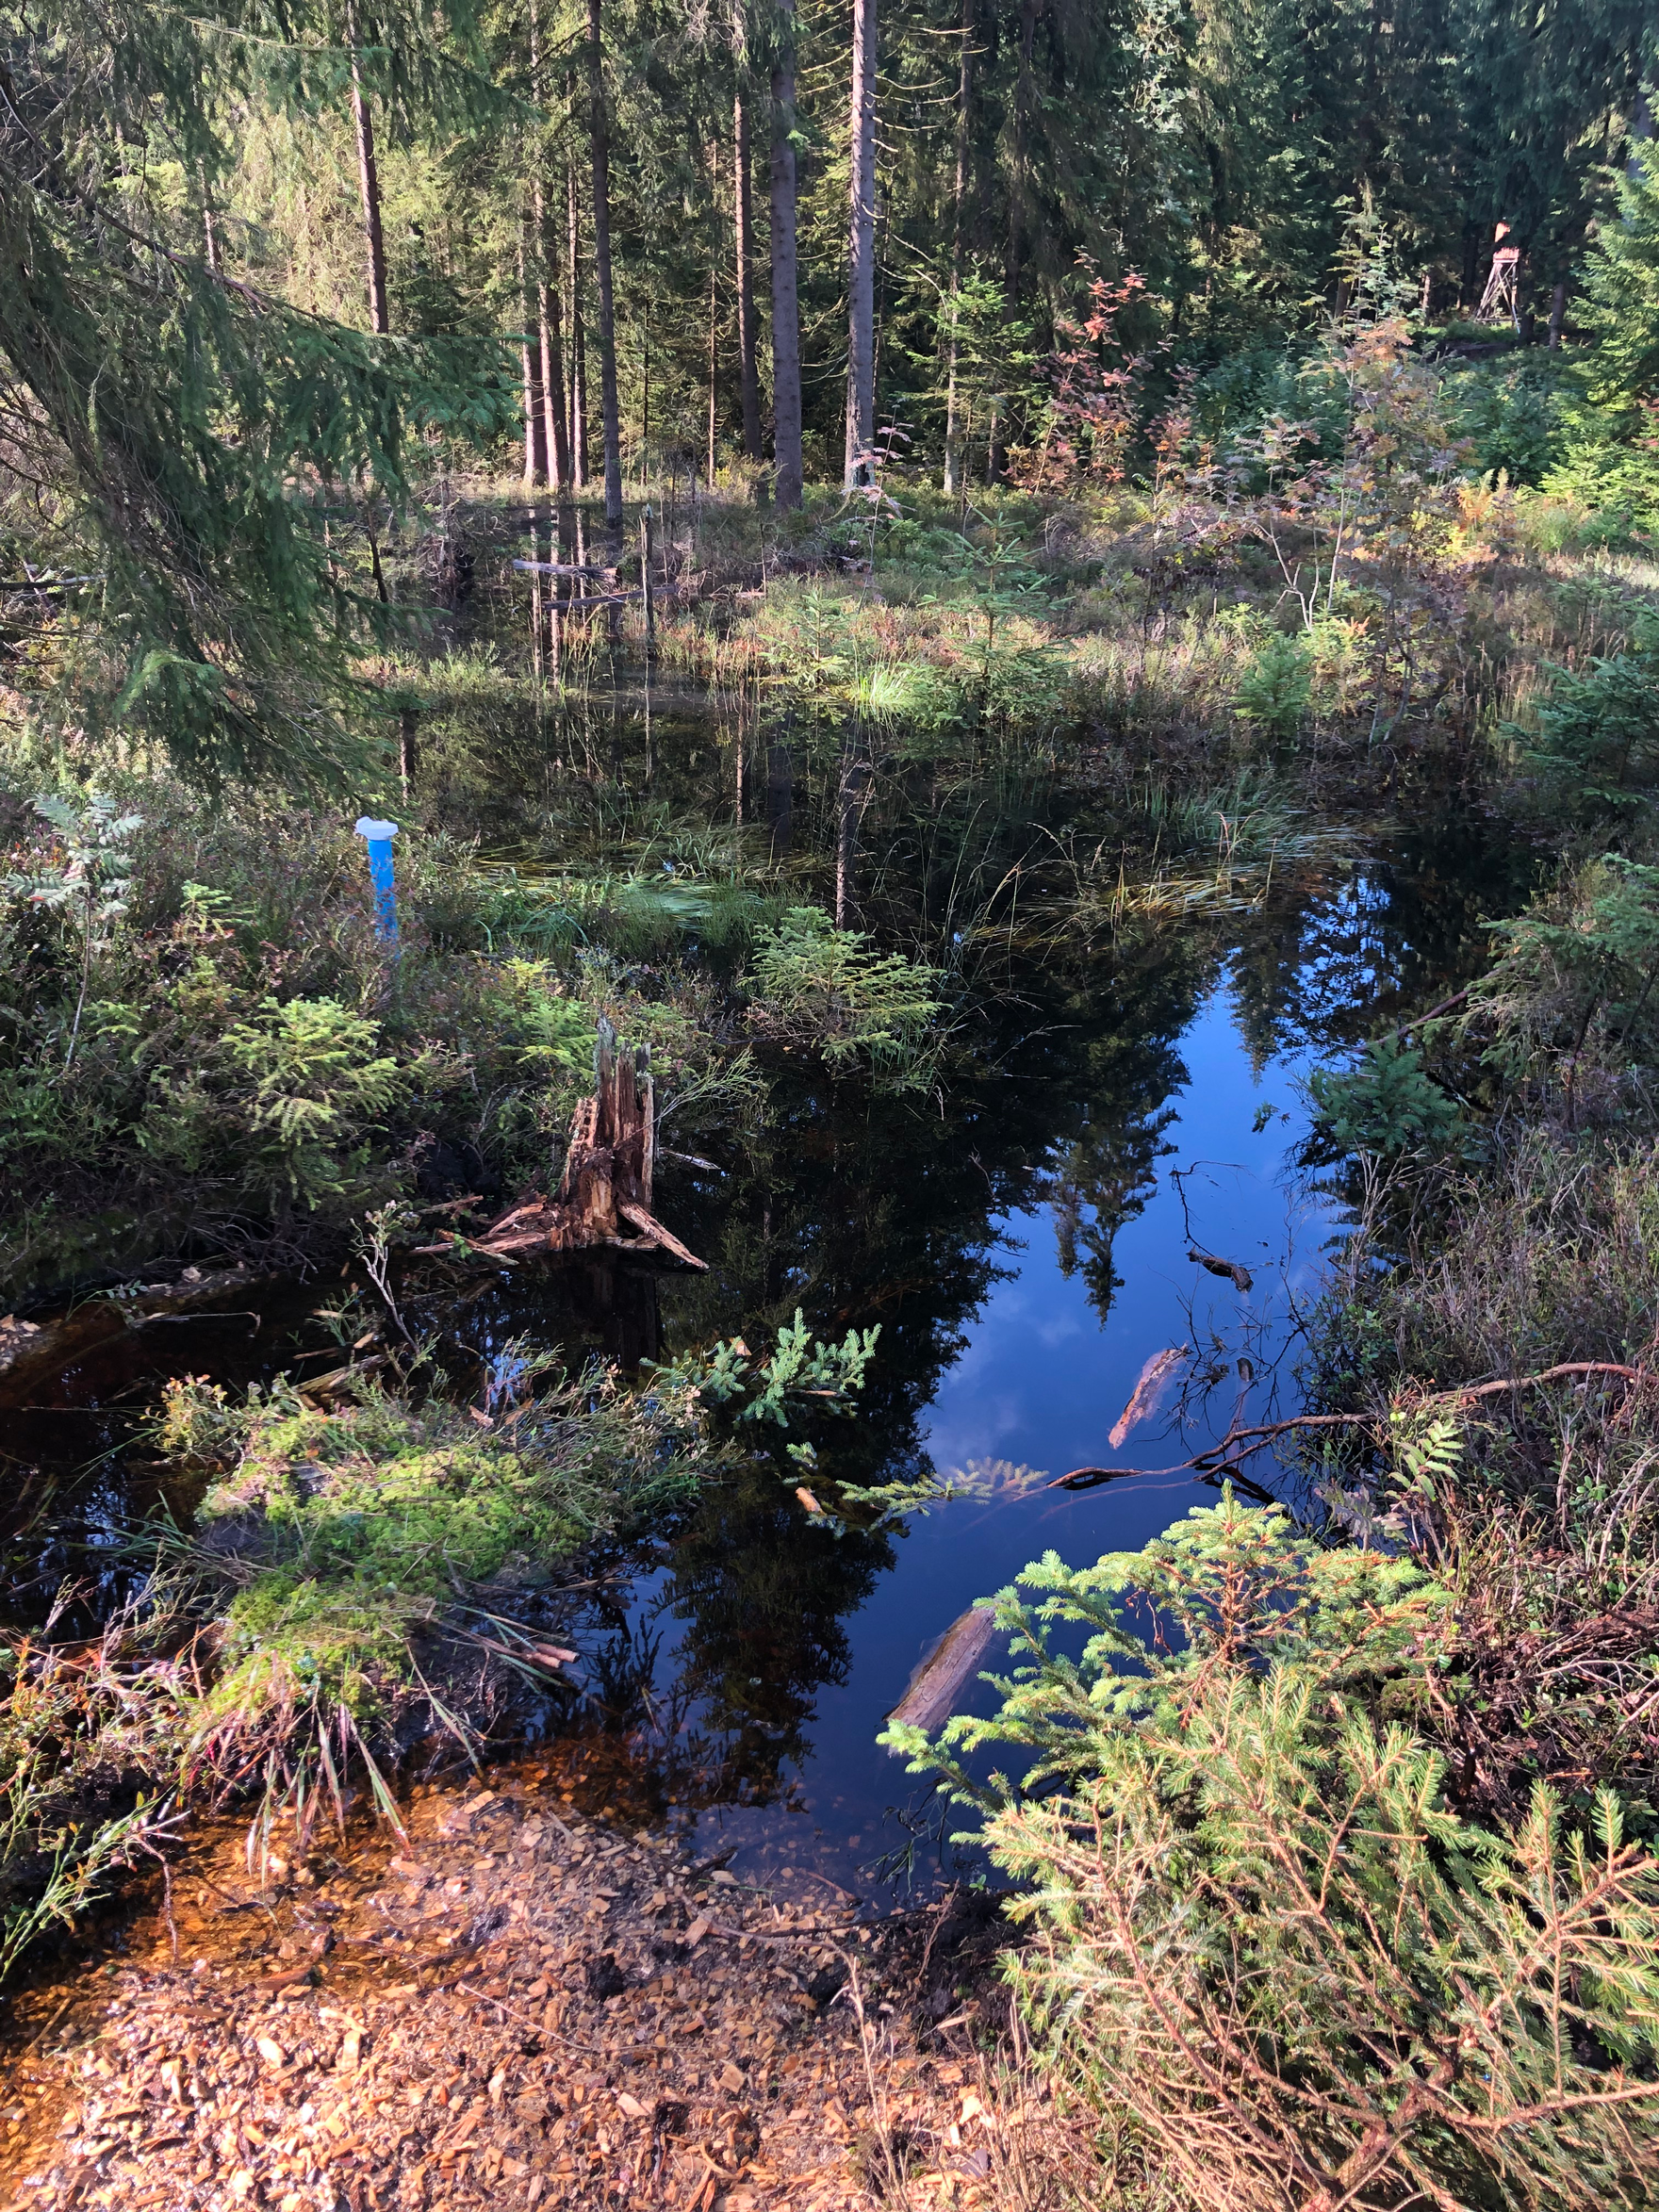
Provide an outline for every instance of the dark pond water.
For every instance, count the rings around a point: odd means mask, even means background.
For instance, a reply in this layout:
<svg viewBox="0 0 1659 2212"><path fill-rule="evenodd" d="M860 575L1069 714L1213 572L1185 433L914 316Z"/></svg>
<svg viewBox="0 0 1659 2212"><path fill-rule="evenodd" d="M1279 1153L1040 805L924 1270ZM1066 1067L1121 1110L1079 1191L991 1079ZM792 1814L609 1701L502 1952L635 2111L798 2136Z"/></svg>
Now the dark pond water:
<svg viewBox="0 0 1659 2212"><path fill-rule="evenodd" d="M698 1844L772 1880L823 1876L868 1897L891 1878L935 1879L943 1862L936 1807L875 1740L915 1664L955 1616L1050 1548L1073 1565L1142 1544L1215 1491L1167 1468L1243 1418L1294 1407L1297 1334L1341 1222L1295 1161L1306 1132L1306 1073L1470 971L1481 948L1480 917L1515 905L1528 870L1457 803L1426 801L1412 829L1353 836L1346 859L1285 873L1266 904L1131 924L1101 940L1059 931L1043 956L1026 955L943 1090L895 1098L780 1072L763 1128L716 1151L716 1170L668 1170L658 1209L712 1270L635 1289L635 1340L659 1331L669 1352L742 1331L754 1341L798 1307L821 1335L879 1323L883 1332L858 1417L823 1440L823 1475L869 1483L960 1470L967 1495L883 1530L835 1535L811 1521L769 1464L710 1488L698 1512L616 1568L583 1644L591 1695L579 1713L547 1716L573 1794L599 1811L694 1827ZM81 1361L5 1422L11 1608L34 1618L65 1576L109 1595L121 1585L120 1538L158 1498L132 1434L163 1377L189 1370L240 1383L321 1352L315 1283L250 1300L248 1311L154 1327ZM480 1301L466 1327L478 1345L523 1333L580 1352L616 1335L570 1276ZM1193 1385L1113 1448L1107 1439L1151 1356L1190 1345ZM1051 1490L1043 1479L1102 1461L1146 1471L1083 1494ZM656 727L657 773L671 778L674 735L695 769L698 724ZM1198 1249L1245 1269L1248 1292L1193 1263ZM490 833L523 829L510 808L495 806ZM991 1691L972 1684L961 1707L985 1711Z"/></svg>
<svg viewBox="0 0 1659 2212"><path fill-rule="evenodd" d="M789 1683L791 1595L769 1606L764 1581L743 1637L753 1665L746 1683L741 1650L727 1656L714 1702L730 1704L736 1728L788 1729L789 1745L765 1803L715 1805L698 1815L698 1841L738 1845L735 1871L822 1873L855 1892L867 1890L883 1856L915 1843L914 1879L939 1872L937 1807L875 1739L915 1665L957 1614L1051 1548L1073 1565L1140 1545L1216 1492L1186 1476L1157 1473L1079 1494L1047 1489L1044 1478L1100 1462L1158 1469L1182 1460L1224 1428L1242 1390L1237 1362L1248 1356L1260 1378L1247 1399L1255 1408L1294 1393L1273 1368L1290 1342L1292 1308L1317 1296L1322 1250L1334 1226L1323 1204L1290 1170L1306 1121L1297 1086L1301 1056L1251 1053L1224 983L1210 993L1176 1043L1177 1069L1144 1200L1110 1239L1110 1301L1102 1296L1103 1267L1081 1265L1096 1215L1065 1196L1011 1213L987 1212L984 1247L995 1275L961 1322L958 1347L916 1420L916 1445L941 1475L961 1474L970 1493L907 1521L862 1575L836 1560L837 1538L801 1524L793 1537L802 1581L848 1585L832 1640L816 1632L814 1661ZM640 1591L633 1617L662 1634L660 1674L705 1672L708 1616L696 1578L671 1563ZM1139 1424L1116 1450L1107 1440L1149 1358L1177 1346L1194 1346L1220 1375L1214 1391ZM1253 1283L1247 1295L1189 1261L1193 1244L1244 1265ZM959 1700L959 1711L990 1711L995 1693L973 1680Z"/></svg>
<svg viewBox="0 0 1659 2212"><path fill-rule="evenodd" d="M1230 1424L1295 1409L1299 1321L1317 1298L1340 1213L1297 1160L1309 1128L1304 1080L1404 993L1455 971L1466 945L1470 875L1458 866L1436 884L1443 851L1403 844L1227 941L1184 943L1178 931L1135 973L1109 962L1078 1026L1082 1049L1062 1110L1025 1120L1013 1096L1000 1102L1014 1139L964 1194L973 1227L958 1222L953 1265L916 1284L929 1180L894 1175L890 1229L860 1246L867 1313L888 1309L895 1272L915 1286L895 1310L883 1349L894 1373L841 1451L864 1482L927 1466L963 1478L968 1493L875 1540L824 1534L764 1496L713 1509L636 1590L629 1624L639 1645L656 1639L653 1680L696 1699L692 1716L729 1759L727 1790L694 1814L699 1843L772 1881L816 1874L866 1895L885 1880L931 1880L951 1865L940 1804L875 1740L913 1669L952 1619L1050 1549L1073 1566L1142 1544L1217 1492L1174 1468ZM1113 1449L1108 1439L1150 1358L1191 1346L1191 1383ZM1144 1476L1077 1493L1048 1489L1045 1478L1101 1463L1144 1469ZM1248 1293L1192 1262L1194 1249L1243 1266ZM973 1680L957 1710L991 1712L997 1693ZM856 1221L868 1202L847 1180L839 1200ZM969 1139L959 1128L945 1141L960 1160ZM861 1311L845 1288L832 1312ZM992 1161L984 1137L969 1159Z"/></svg>

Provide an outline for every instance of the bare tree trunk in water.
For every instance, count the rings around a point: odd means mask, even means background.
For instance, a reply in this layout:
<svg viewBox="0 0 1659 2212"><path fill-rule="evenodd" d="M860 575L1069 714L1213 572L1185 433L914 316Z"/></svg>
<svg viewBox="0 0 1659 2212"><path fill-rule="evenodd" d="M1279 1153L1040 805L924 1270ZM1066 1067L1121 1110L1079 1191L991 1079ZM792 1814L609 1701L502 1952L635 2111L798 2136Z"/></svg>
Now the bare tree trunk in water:
<svg viewBox="0 0 1659 2212"><path fill-rule="evenodd" d="M588 0L587 60L592 168L593 220L596 270L598 277L602 421L604 452L604 501L607 528L619 533L623 508L609 209L609 161L608 119L602 74L601 0ZM620 559L619 544L613 550L613 563Z"/></svg>
<svg viewBox="0 0 1659 2212"><path fill-rule="evenodd" d="M1562 342L1567 294L1567 281L1561 278L1552 287L1549 320L1548 340L1549 351L1559 350Z"/></svg>
<svg viewBox="0 0 1659 2212"><path fill-rule="evenodd" d="M380 193L371 113L362 82L358 57L359 32L355 8L347 11L346 39L353 51L351 73L352 107L357 143L359 179L366 243L370 319L371 331L380 336L389 332L386 263Z"/></svg>
<svg viewBox="0 0 1659 2212"><path fill-rule="evenodd" d="M951 270L944 490L947 496L959 495L963 487L962 432L959 399L960 333L960 301L968 160L971 86L973 0L962 0L960 38L960 79L956 129Z"/></svg>
<svg viewBox="0 0 1659 2212"><path fill-rule="evenodd" d="M795 0L777 0L777 49L771 74L770 205L775 481L778 505L785 510L801 507L803 472L797 249L797 165L792 135L796 127Z"/></svg>
<svg viewBox="0 0 1659 2212"><path fill-rule="evenodd" d="M581 231L579 200L574 167L567 169L571 302L570 427L569 434L573 486L584 489L590 479L587 423L588 382L585 332L581 288Z"/></svg>
<svg viewBox="0 0 1659 2212"><path fill-rule="evenodd" d="M842 756L838 795L838 833L834 926L839 929L849 927L858 912L857 877L860 828L870 778L870 763L862 729L856 722L848 730Z"/></svg>
<svg viewBox="0 0 1659 2212"><path fill-rule="evenodd" d="M846 427L845 483L847 487L873 481L868 454L874 440L876 101L878 38L877 0L854 0L850 125L849 341Z"/></svg>
<svg viewBox="0 0 1659 2212"><path fill-rule="evenodd" d="M734 97L734 216L743 439L746 458L759 462L763 457L758 365L758 331L754 292L749 114L740 87Z"/></svg>
<svg viewBox="0 0 1659 2212"><path fill-rule="evenodd" d="M525 444L524 483L528 490L547 480L547 449L540 347L535 338L535 313L529 254L530 217L521 219L518 251L518 271L525 334L521 348Z"/></svg>
<svg viewBox="0 0 1659 2212"><path fill-rule="evenodd" d="M771 859L775 861L787 854L791 844L793 802L793 760L786 725L767 749L766 815L770 835Z"/></svg>

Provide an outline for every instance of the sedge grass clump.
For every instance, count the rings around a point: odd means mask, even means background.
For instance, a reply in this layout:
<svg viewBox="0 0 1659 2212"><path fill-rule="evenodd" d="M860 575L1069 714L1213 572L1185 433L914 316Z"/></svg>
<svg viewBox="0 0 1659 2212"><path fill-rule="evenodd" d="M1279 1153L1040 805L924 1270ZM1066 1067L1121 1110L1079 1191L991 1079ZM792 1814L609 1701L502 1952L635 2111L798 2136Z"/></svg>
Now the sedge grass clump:
<svg viewBox="0 0 1659 2212"><path fill-rule="evenodd" d="M132 1608L118 1614L90 1640L58 1641L59 1622L76 1593L64 1588L38 1634L18 1636L0 1650L0 1981L24 1952L52 1927L67 1927L104 1893L120 1872L155 1856L172 1827L174 1808L165 1784L182 1741L179 1684L189 1660L189 1624L174 1617L166 1593L152 1593L142 1620Z"/></svg>

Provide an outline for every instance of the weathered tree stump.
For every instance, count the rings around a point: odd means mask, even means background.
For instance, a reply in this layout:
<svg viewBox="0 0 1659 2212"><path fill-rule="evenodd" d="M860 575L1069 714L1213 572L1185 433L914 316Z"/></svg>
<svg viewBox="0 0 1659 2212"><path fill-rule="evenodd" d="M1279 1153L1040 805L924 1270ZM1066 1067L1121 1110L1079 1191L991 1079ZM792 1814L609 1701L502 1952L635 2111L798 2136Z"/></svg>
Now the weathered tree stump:
<svg viewBox="0 0 1659 2212"><path fill-rule="evenodd" d="M655 1219L651 1210L654 1155L654 1092L648 1045L620 1049L613 1024L600 1021L595 1054L595 1091L575 1108L560 1185L552 1198L536 1197L518 1204L468 1244L470 1252L510 1261L605 1247L644 1254L664 1253L699 1270L704 1264ZM431 1253L454 1250L450 1245L422 1248Z"/></svg>

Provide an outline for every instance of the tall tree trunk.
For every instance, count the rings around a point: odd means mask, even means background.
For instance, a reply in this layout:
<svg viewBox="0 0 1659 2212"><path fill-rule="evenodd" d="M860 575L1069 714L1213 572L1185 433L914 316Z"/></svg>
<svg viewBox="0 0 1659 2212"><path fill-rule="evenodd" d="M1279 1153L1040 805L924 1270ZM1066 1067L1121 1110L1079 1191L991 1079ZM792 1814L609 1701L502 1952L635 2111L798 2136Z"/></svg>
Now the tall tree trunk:
<svg viewBox="0 0 1659 2212"><path fill-rule="evenodd" d="M352 51L351 81L353 112L357 144L359 180L366 244L370 319L371 330L379 336L389 332L386 264L380 192L371 112L362 82L358 53L359 28L355 8L348 11L345 33Z"/></svg>
<svg viewBox="0 0 1659 2212"><path fill-rule="evenodd" d="M786 855L790 847L792 833L794 781L794 764L787 719L782 729L769 746L767 757L766 811L771 858L775 861Z"/></svg>
<svg viewBox="0 0 1659 2212"><path fill-rule="evenodd" d="M1017 69L1013 99L1012 156L1010 166L1009 234L1006 271L1008 303L1010 313L1017 311L1024 274L1025 228L1028 199L1029 120L1033 98L1033 60L1035 29L1044 0L1022 0ZM1003 479L1005 465L1004 412L1000 400L994 401L987 457L987 483L994 484Z"/></svg>
<svg viewBox="0 0 1659 2212"><path fill-rule="evenodd" d="M643 329L642 347L642 413L640 448L641 463L640 487L643 496L649 482L649 459L650 383L649 308L648 301Z"/></svg>
<svg viewBox="0 0 1659 2212"><path fill-rule="evenodd" d="M1013 96L1012 154L1010 166L1009 234L1007 259L1007 288L1010 310L1017 309L1022 283L1028 176L1027 172L1029 148L1028 126L1032 98L1034 37L1043 0L1022 0L1016 78Z"/></svg>
<svg viewBox="0 0 1659 2212"><path fill-rule="evenodd" d="M524 483L530 489L547 481L548 458L540 346L535 334L534 283L531 270L531 221L528 213L521 219L518 250L518 276L525 334L521 348L525 447Z"/></svg>
<svg viewBox="0 0 1659 2212"><path fill-rule="evenodd" d="M571 302L570 428L569 435L573 486L584 489L590 480L587 414L589 395L585 333L581 287L581 229L579 198L574 166L567 168L569 254L568 257Z"/></svg>
<svg viewBox="0 0 1659 2212"><path fill-rule="evenodd" d="M796 126L795 0L777 0L775 57L771 75L770 205L775 482L778 505L784 509L799 509L803 498L802 419L797 252L797 166L793 137Z"/></svg>
<svg viewBox="0 0 1659 2212"><path fill-rule="evenodd" d="M609 208L609 160L608 118L602 75L601 0L588 0L587 60L592 168L592 207L596 269L598 280L602 423L604 449L604 500L607 528L613 532L620 531L623 507Z"/></svg>
<svg viewBox="0 0 1659 2212"><path fill-rule="evenodd" d="M1633 182L1638 181L1641 174L1641 165L1637 150L1640 143L1651 136L1652 121L1646 90L1638 89L1626 134L1627 154L1624 167L1627 178Z"/></svg>
<svg viewBox="0 0 1659 2212"><path fill-rule="evenodd" d="M956 120L945 437L944 489L947 496L959 495L963 487L962 429L959 395L959 380L961 347L960 304L970 133L973 0L962 0L960 37L960 68L958 111Z"/></svg>
<svg viewBox="0 0 1659 2212"><path fill-rule="evenodd" d="M555 489L568 489L570 474L569 451L567 428L558 259L550 221L544 147L537 144L534 173L533 199L536 320L544 420L544 456L547 477ZM529 24L533 97L539 103L544 94L538 5L532 0Z"/></svg>
<svg viewBox="0 0 1659 2212"><path fill-rule="evenodd" d="M878 41L877 0L854 0L850 125L849 341L846 430L845 483L849 486L873 480L868 454L874 439L875 303L876 87Z"/></svg>
<svg viewBox="0 0 1659 2212"><path fill-rule="evenodd" d="M743 441L746 457L758 463L763 457L759 382L757 317L754 292L750 132L748 110L740 86L734 97L734 218Z"/></svg>
<svg viewBox="0 0 1659 2212"><path fill-rule="evenodd" d="M1556 282L1552 290L1548 337L1548 350L1559 350L1562 341L1568 286L1566 279L1562 278Z"/></svg>
<svg viewBox="0 0 1659 2212"><path fill-rule="evenodd" d="M708 485L712 491L715 482L716 463L717 410L717 336L716 315L716 273L711 267L709 290L707 451L706 471Z"/></svg>
<svg viewBox="0 0 1659 2212"><path fill-rule="evenodd" d="M539 334L549 479L561 491L569 487L571 464L567 434L559 282L544 209L540 235L550 250L547 257L553 262L550 277L545 262L537 287ZM538 186L537 202L541 208L542 195Z"/></svg>

